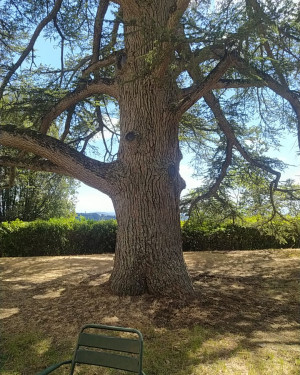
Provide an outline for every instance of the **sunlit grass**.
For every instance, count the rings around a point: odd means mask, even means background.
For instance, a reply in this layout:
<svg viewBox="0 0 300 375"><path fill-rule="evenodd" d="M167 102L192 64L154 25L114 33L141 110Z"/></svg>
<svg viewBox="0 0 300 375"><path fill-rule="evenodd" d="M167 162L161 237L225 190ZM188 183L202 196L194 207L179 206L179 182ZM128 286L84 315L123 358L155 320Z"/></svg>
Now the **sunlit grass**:
<svg viewBox="0 0 300 375"><path fill-rule="evenodd" d="M101 286L103 282L98 273L107 275L110 259L102 258L100 263L89 257L71 258L66 261L60 258L6 260L6 269L10 276L4 276L3 303L0 313L0 375L33 375L52 364L71 359L80 325L90 321L139 328L144 336L144 372L149 375L300 375L299 317L298 308L300 300L299 285L299 250L289 249L254 252L194 253L186 254L188 267L193 273L198 294L196 300L186 305L171 299L153 299L150 295L137 298L112 296L107 288ZM76 368L75 375L122 375L127 373L114 370L83 366ZM66 366L52 373L58 375L68 375L70 367ZM67 273L71 268L73 274Z"/></svg>
<svg viewBox="0 0 300 375"><path fill-rule="evenodd" d="M54 342L53 338L47 336L46 338L41 332L30 331L32 332L26 332L14 334L7 336L2 336L0 346L1 353L0 362L0 375L33 375L48 364L55 363L69 358L70 354L72 353L70 341L64 340Z"/></svg>
<svg viewBox="0 0 300 375"><path fill-rule="evenodd" d="M163 328L145 327L144 332L145 343L144 364L144 369L147 375L222 375L294 375L299 374L300 366L300 360L297 355L297 351L287 350L282 347L251 347L243 336L231 334L224 335L212 329L196 326L191 329L187 328L169 329ZM72 348L75 344L76 338L69 338L63 337L58 341L44 336L40 333L31 332L15 334L5 339L5 346L1 345L2 356L0 374L5 375L33 375L48 365L71 358ZM106 375L121 374L122 372L113 370L82 366L76 370L76 375L90 375L101 374ZM68 374L68 366L56 371L55 374L62 375Z"/></svg>

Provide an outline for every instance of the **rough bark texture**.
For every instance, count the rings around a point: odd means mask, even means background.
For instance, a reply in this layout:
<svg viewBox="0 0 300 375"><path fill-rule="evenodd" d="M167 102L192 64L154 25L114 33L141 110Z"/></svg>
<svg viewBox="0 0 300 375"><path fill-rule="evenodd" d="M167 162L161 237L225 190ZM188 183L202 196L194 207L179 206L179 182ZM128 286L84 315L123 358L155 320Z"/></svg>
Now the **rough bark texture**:
<svg viewBox="0 0 300 375"><path fill-rule="evenodd" d="M115 293L135 295L147 292L159 295L177 293L188 294L192 292L192 286L184 262L182 253L179 205L180 193L184 186L184 182L179 174L179 166L181 155L178 144L178 117L174 111L174 104L179 90L174 84L174 79L167 75L158 78L155 73L163 63L155 55L155 37L149 38L147 30L153 16L159 24L166 24L168 17L168 8L159 1L160 10L155 3L148 9L144 8L143 24L143 28L132 26L125 30L128 34L126 49L127 55L126 65L119 77L120 95L119 95L121 135L120 147L118 156L123 168L124 176L118 179L116 193L113 197L118 223L117 245L114 268L111 278L111 288ZM134 9L124 9L124 16L130 26L134 14ZM135 55L139 50L139 56Z"/></svg>
<svg viewBox="0 0 300 375"><path fill-rule="evenodd" d="M133 171L128 175L126 186L114 201L118 223L117 243L114 268L111 278L111 287L114 292L122 295L126 294L135 295L147 292L157 295L192 293L191 284L184 263L181 246L181 235L177 200L175 188L164 173L158 173L151 165L144 174Z"/></svg>
<svg viewBox="0 0 300 375"><path fill-rule="evenodd" d="M118 179L116 193L113 199L118 221L118 229L117 244L114 270L111 279L111 284L113 291L119 294L139 294L145 292L156 294L168 294L175 291L184 293L191 292L191 285L184 264L181 247L181 237L179 207L179 197L184 183L179 174L179 164L181 157L178 145L177 122L169 110L168 95L169 91L159 87L153 88L154 82L143 79L128 85L124 85L124 102L121 106L122 129L119 159L122 164L124 175Z"/></svg>

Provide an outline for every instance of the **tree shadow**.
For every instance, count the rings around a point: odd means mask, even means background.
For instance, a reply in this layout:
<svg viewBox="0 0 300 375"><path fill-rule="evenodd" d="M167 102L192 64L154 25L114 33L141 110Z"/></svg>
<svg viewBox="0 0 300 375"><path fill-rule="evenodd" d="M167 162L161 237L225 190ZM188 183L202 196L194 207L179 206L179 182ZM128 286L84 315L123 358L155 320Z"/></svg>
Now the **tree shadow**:
<svg viewBox="0 0 300 375"><path fill-rule="evenodd" d="M187 263L194 283L196 294L195 298L189 302L170 298L157 298L147 295L136 297L119 297L111 295L106 282L109 276L112 265L112 257L108 255L84 257L62 257L50 259L17 258L3 261L5 268L1 283L2 295L2 308L19 310L1 320L6 325L1 328L4 333L11 335L36 330L51 336L54 341L62 342L62 337L71 339L75 342L80 326L87 323L103 323L138 328L143 332L145 339L145 363L147 375L192 374L196 367L215 366L220 360L224 362L243 355L248 356L257 351L269 350L274 351L288 347L289 351L299 351L299 277L300 261L299 257L282 257L271 251L244 252L211 252L186 254Z"/></svg>

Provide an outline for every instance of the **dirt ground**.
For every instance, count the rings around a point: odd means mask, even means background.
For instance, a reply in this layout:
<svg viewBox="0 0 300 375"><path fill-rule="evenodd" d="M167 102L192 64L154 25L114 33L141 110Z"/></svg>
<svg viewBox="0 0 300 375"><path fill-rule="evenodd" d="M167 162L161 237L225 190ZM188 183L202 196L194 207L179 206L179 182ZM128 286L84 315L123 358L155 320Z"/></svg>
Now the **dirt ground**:
<svg viewBox="0 0 300 375"><path fill-rule="evenodd" d="M125 326L132 326L143 330L143 326L168 327L189 327L197 324L246 337L249 343L257 346L276 345L286 345L291 350L300 351L299 344L300 311L299 307L300 249L287 250L237 251L185 253L185 257L196 291L196 297L187 303L183 301L166 298L157 299L148 295L137 297L119 297L111 295L106 284L113 266L113 255L15 258L0 258L1 276L1 291L0 322L2 331L12 333L25 331L29 327L44 331L51 331L53 335L77 335L79 327L86 323L102 323Z"/></svg>

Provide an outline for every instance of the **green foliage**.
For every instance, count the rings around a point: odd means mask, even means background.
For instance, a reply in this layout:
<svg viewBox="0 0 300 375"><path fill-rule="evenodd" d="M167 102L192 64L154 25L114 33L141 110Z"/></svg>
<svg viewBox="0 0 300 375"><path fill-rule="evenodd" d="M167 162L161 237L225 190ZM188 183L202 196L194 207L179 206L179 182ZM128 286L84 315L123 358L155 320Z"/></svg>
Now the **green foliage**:
<svg viewBox="0 0 300 375"><path fill-rule="evenodd" d="M69 244L71 253L77 253L79 248L81 254L106 253L110 253L114 252L116 239L116 233L117 225L116 220L111 220L99 221L87 220L83 218L79 221L75 221L70 234Z"/></svg>
<svg viewBox="0 0 300 375"><path fill-rule="evenodd" d="M115 220L95 221L86 219L81 217L81 219L68 218L52 219L48 221L38 220L31 222L23 222L19 220L11 222L0 223L0 256L46 256L113 253L115 248L117 224ZM280 220L274 221L262 227L258 225L262 217L249 217L245 226L233 224L213 224L209 222L203 222L201 226L197 221L190 220L182 223L183 251L224 250L247 250L258 249L300 247L300 220L291 222Z"/></svg>
<svg viewBox="0 0 300 375"><path fill-rule="evenodd" d="M199 227L207 226L213 228L230 224L236 224L240 226L259 228L264 233L272 235L283 244L291 240L285 240L285 237L290 238L291 232L298 236L300 219L299 212L300 196L299 194L300 190L299 185L292 180L285 181L281 188L273 192L270 196L270 181L268 183L263 174L253 170L240 163L239 168L234 168L230 170L218 192L196 203L190 217ZM187 213L194 198L200 195L204 196L205 188L204 186L188 193L182 200L182 212Z"/></svg>
<svg viewBox="0 0 300 375"><path fill-rule="evenodd" d="M276 237L260 231L257 228L240 226L232 224L217 227L217 228L208 230L207 228L198 226L193 223L186 222L183 226L182 230L183 238L183 251L224 250L248 250L274 248L280 248L283 246ZM291 241L290 242L288 247L292 246Z"/></svg>
<svg viewBox="0 0 300 375"><path fill-rule="evenodd" d="M31 222L23 222L19 220L12 222L5 222L0 225L0 252L1 256L36 256L59 255L84 254L107 253L114 252L116 237L116 220L100 221L95 221L83 219L79 221L72 219L61 218L59 219L51 219L48 221L39 220Z"/></svg>
<svg viewBox="0 0 300 375"><path fill-rule="evenodd" d="M245 225L253 227L254 226L258 228L262 232L266 234L276 238L276 241L280 243L282 247L300 247L300 218L298 217L287 216L284 218L277 216L270 221L266 222L264 217L260 215L245 218Z"/></svg>
<svg viewBox="0 0 300 375"><path fill-rule="evenodd" d="M52 217L63 217L75 215L75 189L77 184L73 179L53 174L52 173L34 172L23 170L17 170L15 181L13 186L0 189L0 221L12 221L18 219L26 221L30 221L38 219L48 220Z"/></svg>

